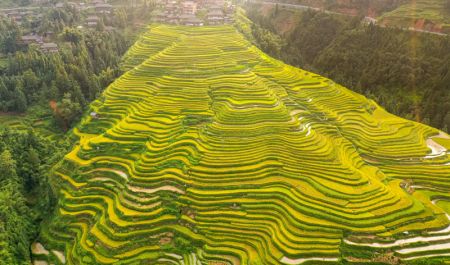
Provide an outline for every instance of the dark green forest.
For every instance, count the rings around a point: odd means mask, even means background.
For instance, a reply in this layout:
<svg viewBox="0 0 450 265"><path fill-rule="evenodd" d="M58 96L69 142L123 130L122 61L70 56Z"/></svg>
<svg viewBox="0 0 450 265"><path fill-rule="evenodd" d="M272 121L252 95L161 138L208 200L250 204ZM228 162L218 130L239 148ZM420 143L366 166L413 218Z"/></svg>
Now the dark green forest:
<svg viewBox="0 0 450 265"><path fill-rule="evenodd" d="M54 112L56 121L62 129L67 130L81 113L82 109L100 93L102 89L115 79L119 73L119 64L121 56L129 47L129 43L125 35L119 31L106 31L101 29L84 31L72 27L79 15L74 9L69 8L62 10L52 10L47 13L47 17L42 23L45 30L51 30L58 33L56 41L60 44L59 53L46 53L40 50L37 45L22 45L18 40L23 34L17 24L6 19L0 20L0 36L1 52L5 54L4 59L5 63L0 70L0 112L25 112L30 106L37 105L48 107L51 102L55 102Z"/></svg>
<svg viewBox="0 0 450 265"><path fill-rule="evenodd" d="M450 129L450 54L450 37L408 31L392 28L385 28L363 23L363 17L351 17L324 13L310 10L293 14L299 18L292 31L280 36L275 21L279 22L280 16L285 16L288 11L275 8L267 15L263 15L255 5L248 5L247 11L249 18L253 21L252 30L254 41L262 50L288 63L323 75L355 91L363 94L375 100L390 112L409 119L422 122L446 131Z"/></svg>
<svg viewBox="0 0 450 265"><path fill-rule="evenodd" d="M19 264L30 264L30 257L29 250L30 244L38 234L40 222L49 214L55 202L54 196L50 188L48 177L54 164L62 158L70 146L69 142L61 144L35 134L33 130L23 131L0 129L0 264L4 265Z"/></svg>
<svg viewBox="0 0 450 265"><path fill-rule="evenodd" d="M132 9L121 8L116 10L111 14L99 16L98 25L94 28L88 28L80 26L87 17L93 15L84 13L66 4L65 8L43 10L41 19L37 21L24 19L20 26L8 18L0 18L0 112L7 113L24 113L32 106L40 106L45 109L52 110L56 127L66 131L75 123L89 103L97 97L105 87L121 74L120 65L121 57L132 43L139 29L135 23L148 21L152 7L147 5ZM43 35L47 32L52 32L52 37L48 40L58 44L59 52L51 53L42 51L37 44L24 44L20 41L22 36L32 34Z"/></svg>

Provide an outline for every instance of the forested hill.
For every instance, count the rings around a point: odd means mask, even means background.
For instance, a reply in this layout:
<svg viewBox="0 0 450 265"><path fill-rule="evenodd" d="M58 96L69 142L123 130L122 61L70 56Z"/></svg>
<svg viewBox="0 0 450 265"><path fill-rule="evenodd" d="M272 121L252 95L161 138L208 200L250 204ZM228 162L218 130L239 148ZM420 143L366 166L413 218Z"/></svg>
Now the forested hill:
<svg viewBox="0 0 450 265"><path fill-rule="evenodd" d="M447 131L450 127L450 54L450 40L448 36L439 36L376 26L362 23L362 17L351 17L312 11L298 12L278 9L272 6L251 5L247 7L249 18L253 21L252 30L255 43L266 52L290 64L318 72L354 90L374 99L391 112L409 119L422 122Z"/></svg>

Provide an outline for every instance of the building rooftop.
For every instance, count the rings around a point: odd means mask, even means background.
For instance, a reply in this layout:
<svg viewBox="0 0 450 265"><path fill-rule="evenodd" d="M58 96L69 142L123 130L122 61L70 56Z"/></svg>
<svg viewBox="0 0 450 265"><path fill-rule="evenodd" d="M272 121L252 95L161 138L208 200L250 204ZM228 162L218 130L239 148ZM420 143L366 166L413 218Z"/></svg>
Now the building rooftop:
<svg viewBox="0 0 450 265"><path fill-rule="evenodd" d="M43 43L41 46L41 48L47 49L51 49L58 48L58 45L55 43Z"/></svg>
<svg viewBox="0 0 450 265"><path fill-rule="evenodd" d="M86 19L87 22L97 22L99 21L99 17L95 16L88 16Z"/></svg>
<svg viewBox="0 0 450 265"><path fill-rule="evenodd" d="M110 4L102 3L98 3L94 5L96 9L97 8L110 8L114 7Z"/></svg>

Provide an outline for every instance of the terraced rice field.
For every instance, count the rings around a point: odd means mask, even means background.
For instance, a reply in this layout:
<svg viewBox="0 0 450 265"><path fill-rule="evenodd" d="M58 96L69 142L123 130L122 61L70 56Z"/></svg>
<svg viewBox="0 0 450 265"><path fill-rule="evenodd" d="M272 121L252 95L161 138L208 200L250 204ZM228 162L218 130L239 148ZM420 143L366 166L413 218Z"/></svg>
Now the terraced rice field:
<svg viewBox="0 0 450 265"><path fill-rule="evenodd" d="M380 21L380 22L399 27L407 27L405 28L413 27L418 21L422 19L426 22L432 22L437 25L441 28L443 33L448 33L448 29L450 22L450 13L447 12L445 6L445 0L414 0L404 4L400 6L392 11L385 13L377 19Z"/></svg>
<svg viewBox="0 0 450 265"><path fill-rule="evenodd" d="M99 118L85 117L75 132L80 141L55 170L54 185L59 194L59 201L54 218L45 227L39 240L43 249L34 260L71 264L298 264L339 263L345 260L358 264L376 260L386 261L437 257L443 259L450 251L450 232L448 206L450 186L450 140L447 135L427 126L402 119L387 113L375 103L323 77L289 66L266 55L252 45L232 26L201 27L197 28L154 24L127 53L124 67L128 71L113 83L91 107Z"/></svg>
<svg viewBox="0 0 450 265"><path fill-rule="evenodd" d="M53 141L59 142L63 137L62 132L57 132L53 130L52 125L51 116L46 115L42 115L36 116L32 114L26 114L24 115L8 113L0 113L0 129L8 128L20 131L26 131L33 127L35 133L41 136L49 139Z"/></svg>

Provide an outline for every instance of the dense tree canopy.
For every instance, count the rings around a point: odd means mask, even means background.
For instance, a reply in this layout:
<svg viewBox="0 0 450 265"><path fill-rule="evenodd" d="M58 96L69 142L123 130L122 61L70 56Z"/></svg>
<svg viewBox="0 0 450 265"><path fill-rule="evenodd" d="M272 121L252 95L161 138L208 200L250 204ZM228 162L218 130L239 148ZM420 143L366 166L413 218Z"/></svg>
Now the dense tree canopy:
<svg viewBox="0 0 450 265"><path fill-rule="evenodd" d="M65 147L57 146L49 140L38 136L31 130L22 132L6 129L0 129L0 264L10 265L19 264L30 264L30 258L29 249L30 243L37 235L39 223L50 210L53 198L47 179L50 166L63 155Z"/></svg>
<svg viewBox="0 0 450 265"><path fill-rule="evenodd" d="M54 41L59 44L59 53L45 53L35 44L25 45L20 43L20 37L29 29L21 27L7 19L0 19L0 53L4 56L3 61L7 62L0 69L0 112L24 112L31 106L40 105L48 109L52 102L63 109L53 108L55 120L63 129L69 128L89 102L96 98L102 90L117 77L120 72L119 65L120 59L131 43L129 39L122 30L105 30L104 23L101 28L80 30L74 26L79 24L82 15L79 11L69 6L62 9L51 9L47 11L41 21L32 28L38 35L49 31L54 32ZM111 26L125 27L127 23L127 11L118 9L111 17L101 19ZM67 106L69 101L78 107L68 112Z"/></svg>

